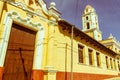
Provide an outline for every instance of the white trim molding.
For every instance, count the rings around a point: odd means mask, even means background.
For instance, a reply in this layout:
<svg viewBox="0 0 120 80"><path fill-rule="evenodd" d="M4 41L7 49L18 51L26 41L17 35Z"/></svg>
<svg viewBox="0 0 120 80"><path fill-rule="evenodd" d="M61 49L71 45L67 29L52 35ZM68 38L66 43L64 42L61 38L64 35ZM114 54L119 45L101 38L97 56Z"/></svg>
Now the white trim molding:
<svg viewBox="0 0 120 80"><path fill-rule="evenodd" d="M57 24L57 20L51 20L47 18L49 17L44 17L42 14L35 12L27 7L24 3L17 1L19 2L15 2L8 0L7 2L12 5L21 9L27 13L27 16L31 17L32 16L39 16L40 19L44 21L54 23L52 24ZM51 14L50 15L51 11L48 9L47 8L45 2L42 0L38 0L39 6L41 6L42 9L39 10L42 10L45 15L50 16ZM59 19L60 19L60 18L59 17Z"/></svg>
<svg viewBox="0 0 120 80"><path fill-rule="evenodd" d="M47 15L49 15L49 13L45 3L43 0L38 0L38 1L40 5L41 7L42 5L42 8L43 12Z"/></svg>
<svg viewBox="0 0 120 80"><path fill-rule="evenodd" d="M14 2L10 0L8 0L8 4L9 3L17 7L21 8L26 11L28 11L33 13L35 12L29 9L28 8L26 5L18 1L19 2ZM49 13L45 3L43 0L38 0L38 2L41 7L43 11L46 15L49 15Z"/></svg>
<svg viewBox="0 0 120 80"><path fill-rule="evenodd" d="M9 40L9 36L10 36L11 29L13 22L15 22L19 24L24 26L24 27L28 28L37 32L36 35L35 45L34 56L33 65L33 69L41 69L42 58L42 54L43 50L42 52L43 45L44 35L45 31L44 33L44 28L41 24L40 22L35 22L37 23L32 22L32 19L28 17L27 18L23 18L19 16L21 15L17 12L15 11L9 11L11 12L7 12L4 20L4 24L3 22L4 27L3 34L1 35L2 37L0 39L0 67L3 67L4 65L6 53Z"/></svg>

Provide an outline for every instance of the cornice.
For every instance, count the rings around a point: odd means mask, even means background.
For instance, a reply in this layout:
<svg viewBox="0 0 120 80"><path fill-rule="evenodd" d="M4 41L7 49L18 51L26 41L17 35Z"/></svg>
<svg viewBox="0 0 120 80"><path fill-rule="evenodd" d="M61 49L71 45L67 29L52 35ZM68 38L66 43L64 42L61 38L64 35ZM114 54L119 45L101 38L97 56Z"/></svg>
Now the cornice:
<svg viewBox="0 0 120 80"><path fill-rule="evenodd" d="M120 48L120 44L116 39L112 38L107 38L109 39L102 40L99 42L106 45L111 44L113 44ZM107 43L103 41L107 41L108 40L112 40L108 42Z"/></svg>
<svg viewBox="0 0 120 80"><path fill-rule="evenodd" d="M37 23L32 22L32 19L28 17L24 18L22 18L18 12L14 11L10 11L9 13L8 11L5 17L4 23L5 25L8 20L8 17L12 19L14 22L19 23L23 25L29 26L29 28L36 30L43 30L40 28L43 28L40 22L35 22Z"/></svg>
<svg viewBox="0 0 120 80"><path fill-rule="evenodd" d="M45 3L43 0L38 0L38 2L42 8L43 12L47 15L49 15L49 13Z"/></svg>
<svg viewBox="0 0 120 80"><path fill-rule="evenodd" d="M100 49L101 50L105 51L111 55L115 56L118 54L116 53L102 44L91 37L86 34L84 34L86 33L80 30L76 27L74 27L74 31L73 29L75 37L78 37L76 36L80 37L81 40L84 40L94 46ZM60 20L59 22L58 20L58 24L63 28L61 29L71 31L71 28L73 25L69 23L64 20Z"/></svg>
<svg viewBox="0 0 120 80"><path fill-rule="evenodd" d="M38 13L33 11L34 10L29 9L28 6L27 6L24 4L20 2L14 2L9 0L6 2L16 7L21 9L27 13L28 13L28 17L33 16L39 16L41 20L45 21L49 23L51 23L57 25L57 22L53 20L50 20L46 17L45 17L42 15ZM45 5L41 8L45 8L43 10L45 9L46 12L45 13L49 15L51 14L48 14L48 12L47 8L44 7L46 7L45 3L41 0L39 0L39 2L42 6L42 4Z"/></svg>
<svg viewBox="0 0 120 80"><path fill-rule="evenodd" d="M120 50L120 45L114 42L102 43L101 41L102 44L106 46L110 45L114 45L118 47Z"/></svg>

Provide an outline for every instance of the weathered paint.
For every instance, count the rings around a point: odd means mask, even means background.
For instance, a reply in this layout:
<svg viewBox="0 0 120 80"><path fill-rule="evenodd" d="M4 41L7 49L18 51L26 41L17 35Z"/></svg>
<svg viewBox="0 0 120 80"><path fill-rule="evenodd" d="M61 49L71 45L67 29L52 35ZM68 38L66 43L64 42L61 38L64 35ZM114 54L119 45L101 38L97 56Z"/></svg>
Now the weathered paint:
<svg viewBox="0 0 120 80"><path fill-rule="evenodd" d="M2 67L0 67L0 80L2 80L3 72L4 72L4 68Z"/></svg>
<svg viewBox="0 0 120 80"><path fill-rule="evenodd" d="M36 70L38 69L34 70L36 69L32 70L32 78L31 76L32 79L30 80L44 80L44 74L43 70Z"/></svg>
<svg viewBox="0 0 120 80"><path fill-rule="evenodd" d="M120 77L120 76L116 75L112 75L98 74L84 73L80 73L74 72L73 75L73 79L76 80L102 80L116 77ZM70 80L70 72L57 72L57 75L56 80Z"/></svg>

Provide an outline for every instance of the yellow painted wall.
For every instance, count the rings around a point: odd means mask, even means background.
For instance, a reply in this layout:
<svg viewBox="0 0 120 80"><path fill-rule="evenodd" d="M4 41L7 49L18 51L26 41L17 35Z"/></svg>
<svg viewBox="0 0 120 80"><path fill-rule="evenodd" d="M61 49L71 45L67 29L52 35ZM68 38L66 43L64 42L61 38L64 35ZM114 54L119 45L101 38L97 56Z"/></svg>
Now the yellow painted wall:
<svg viewBox="0 0 120 80"><path fill-rule="evenodd" d="M94 35L92 31L88 32L86 34L93 38L94 38Z"/></svg>
<svg viewBox="0 0 120 80"><path fill-rule="evenodd" d="M103 74L118 75L118 70L114 70L108 69L106 67L106 63L105 56L108 56L113 59L113 56L111 55L107 55L110 54L105 52L107 51L102 51L98 48L96 46L92 46L89 42L88 44L85 40L82 40L78 37L74 37L73 44L74 42L73 47L73 71L76 72L90 73L97 74ZM62 30L61 26L56 26L55 29L55 40L53 44L55 44L54 47L52 55L53 53L53 59L51 59L53 63L53 67L59 71L65 71L70 72L71 70L71 44L70 33L66 30ZM85 48L84 53L85 55L84 54L84 59L85 63L83 64L79 63L78 60L78 44L80 44L84 46ZM94 65L92 66L89 65L88 51L88 47L89 48L93 50L94 58ZM94 53L98 52L100 53L101 65L100 63L101 67L97 67L96 60L96 56L95 56L96 54Z"/></svg>
<svg viewBox="0 0 120 80"><path fill-rule="evenodd" d="M44 28L45 33L44 34L44 40L42 44L43 44L42 51L43 49L42 56L42 66L41 66L43 70L47 68L45 67L51 67L58 71L70 72L71 68L71 43L70 34L68 30L62 30L61 26L60 26L56 23L58 22L52 23L48 21L54 18L53 17L49 17L43 13L43 11L39 12L42 14L39 14L45 18L43 19L42 19L38 16L34 16L30 18L34 23L38 22L42 23L41 24ZM102 51L98 48L97 47L92 45L84 40L83 38L81 41L80 37L75 37L74 35L73 46L73 71L76 72L90 73L101 74L105 74L116 75L118 74L118 70L114 70L108 69L106 67L105 57L106 55L112 58L114 57L111 55L107 55L110 54L105 52L107 51ZM0 23L0 37L4 37L2 36L4 29L4 21L6 13L7 12L15 11L15 12L19 13L20 17L24 18L28 17L25 11L20 8L18 8L10 4L5 3L3 12L1 12L0 13L2 17L0 17L1 22ZM84 46L84 64L80 64L78 61L78 44L80 44ZM94 58L94 65L92 66L89 65L88 48L89 48L93 50ZM101 67L97 67L96 64L96 60L95 53L98 52L99 52L101 57ZM20 23L16 23L19 24L22 26L26 26ZM0 12L2 10L2 8L0 8ZM90 35L93 35L93 33L90 33ZM1 0L0 3L1 4L2 4Z"/></svg>
<svg viewBox="0 0 120 80"><path fill-rule="evenodd" d="M4 3L3 8L3 10L1 6L0 8L0 12L1 10L0 15L1 13L0 21L1 19L0 24L0 38L4 37L3 36L3 32L5 28L3 27L5 27L4 23L6 15L6 13L14 11L12 12L14 12L18 13L20 17L24 19L24 18L28 18L28 16L33 23L39 22L44 28L44 30L45 34L44 32L45 37L44 35L43 49L43 54L42 57L43 55L42 62L42 66L45 66L46 64L46 56L48 53L48 47L47 49L48 43L48 37L49 31L48 33L49 29L49 25L50 27L49 23L48 19L49 20L48 16L44 14L43 11L41 11L42 13L40 14L43 18L40 17L35 15L34 13L33 17L29 17L28 14L28 12L24 11L22 8L18 7L15 6L8 3ZM18 22L19 23L17 23L13 21L13 23L19 24L20 25L24 27L27 27L23 24ZM1 2L0 0L0 4L3 4L2 0ZM1 39L0 39L1 42L3 40Z"/></svg>

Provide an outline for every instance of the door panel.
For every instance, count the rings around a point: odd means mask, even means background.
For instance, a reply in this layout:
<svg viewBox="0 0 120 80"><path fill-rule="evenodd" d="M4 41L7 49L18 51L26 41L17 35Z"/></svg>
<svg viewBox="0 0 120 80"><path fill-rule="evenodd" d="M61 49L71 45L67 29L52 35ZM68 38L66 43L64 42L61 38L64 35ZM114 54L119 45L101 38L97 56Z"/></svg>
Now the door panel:
<svg viewBox="0 0 120 80"><path fill-rule="evenodd" d="M36 32L33 31L28 29L15 24L13 24L10 36L7 52L6 56L5 65L4 63L5 68L3 78L3 80L30 80L31 76L32 67L33 61L34 52L35 40Z"/></svg>

